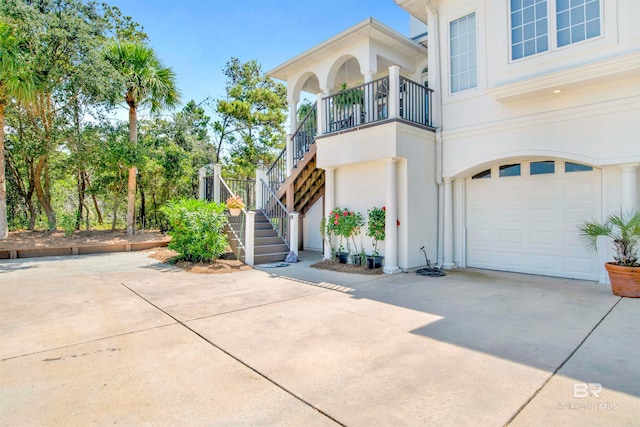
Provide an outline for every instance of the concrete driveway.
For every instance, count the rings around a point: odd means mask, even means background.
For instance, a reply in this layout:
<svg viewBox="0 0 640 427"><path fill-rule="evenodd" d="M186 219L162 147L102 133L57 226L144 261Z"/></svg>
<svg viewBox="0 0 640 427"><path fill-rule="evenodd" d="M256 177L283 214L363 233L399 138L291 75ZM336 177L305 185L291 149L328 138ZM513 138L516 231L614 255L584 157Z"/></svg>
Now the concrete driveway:
<svg viewBox="0 0 640 427"><path fill-rule="evenodd" d="M9 426L118 424L131 425L351 425L355 426L426 425L640 425L640 300L617 298L604 286L589 282L475 270L455 271L440 279L406 274L391 276L348 275L306 268L316 254L302 254L306 262L283 268L254 270L225 275L194 275L164 266L142 253L113 254L0 261L0 424Z"/></svg>

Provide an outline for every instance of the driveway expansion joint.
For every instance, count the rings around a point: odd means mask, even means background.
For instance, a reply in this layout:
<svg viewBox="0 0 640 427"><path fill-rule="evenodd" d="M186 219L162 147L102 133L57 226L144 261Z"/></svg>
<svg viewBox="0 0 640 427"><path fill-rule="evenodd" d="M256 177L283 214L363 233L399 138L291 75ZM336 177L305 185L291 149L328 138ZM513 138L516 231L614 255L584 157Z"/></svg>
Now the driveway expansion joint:
<svg viewBox="0 0 640 427"><path fill-rule="evenodd" d="M167 312L140 294L123 283L121 283L122 286L153 307L171 318L177 323L204 341L239 363L259 376L291 396L329 419L339 425L345 427L346 425L306 400L285 387L250 365L246 362L224 349L188 325L171 314ZM301 297L291 298L292 299L297 299Z"/></svg>
<svg viewBox="0 0 640 427"><path fill-rule="evenodd" d="M505 426L509 426L525 408L556 375L582 346L591 335L608 316L618 304L622 301L623 297L619 297L618 299L586 335L576 347L565 359L542 384L524 403L505 424Z"/></svg>
<svg viewBox="0 0 640 427"><path fill-rule="evenodd" d="M124 336L135 334L152 330L164 328L170 326L176 325L176 321L171 323L168 323L138 330L130 331L89 340L75 343L53 348L50 348L30 353L23 354L0 359L0 362L16 359L49 352L54 351L75 347L81 345L98 342L119 337Z"/></svg>

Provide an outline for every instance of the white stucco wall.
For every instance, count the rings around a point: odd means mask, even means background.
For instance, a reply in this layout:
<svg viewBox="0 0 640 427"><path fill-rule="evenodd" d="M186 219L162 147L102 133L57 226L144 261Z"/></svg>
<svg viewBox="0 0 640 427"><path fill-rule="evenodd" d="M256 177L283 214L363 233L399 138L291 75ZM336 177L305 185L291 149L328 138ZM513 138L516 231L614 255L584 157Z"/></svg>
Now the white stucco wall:
<svg viewBox="0 0 640 427"><path fill-rule="evenodd" d="M320 224L323 213L323 199L321 196L306 213L303 220L303 244L304 250L310 250L321 251L323 246L322 237L320 233Z"/></svg>
<svg viewBox="0 0 640 427"><path fill-rule="evenodd" d="M384 159L397 157L397 184L398 220L400 224L398 231L398 264L403 270L425 265L424 255L420 249L423 245L431 260L435 260L437 249L437 187L435 179L435 141L433 132L401 123L393 122L339 135L321 138L317 142L317 162L319 167L335 166L335 204L340 207L361 212L366 217L366 210L374 206L381 207L386 204L386 172ZM370 253L372 249L372 240L363 235L362 239L366 251ZM384 243L378 245L379 252L384 256ZM359 250L360 237L356 242Z"/></svg>

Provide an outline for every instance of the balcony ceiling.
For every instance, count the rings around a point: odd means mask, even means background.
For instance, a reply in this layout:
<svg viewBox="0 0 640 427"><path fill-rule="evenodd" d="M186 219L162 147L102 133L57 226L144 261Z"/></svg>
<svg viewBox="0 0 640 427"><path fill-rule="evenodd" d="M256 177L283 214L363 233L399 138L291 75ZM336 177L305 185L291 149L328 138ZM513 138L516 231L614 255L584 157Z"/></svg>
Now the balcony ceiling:
<svg viewBox="0 0 640 427"><path fill-rule="evenodd" d="M289 75L293 75L303 70L311 70L314 65L331 56L347 50L363 40L370 39L375 40L381 44L406 57L417 61L427 55L427 49L421 45L391 28L372 18L368 19L352 27L316 46L306 51L281 65L271 70L267 74L274 78L285 81ZM383 60L382 65L386 65Z"/></svg>

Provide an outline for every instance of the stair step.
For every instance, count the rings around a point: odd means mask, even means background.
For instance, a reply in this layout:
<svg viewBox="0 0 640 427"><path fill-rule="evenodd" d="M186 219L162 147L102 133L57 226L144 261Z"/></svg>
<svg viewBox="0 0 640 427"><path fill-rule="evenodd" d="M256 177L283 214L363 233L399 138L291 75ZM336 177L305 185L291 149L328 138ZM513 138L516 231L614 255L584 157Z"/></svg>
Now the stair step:
<svg viewBox="0 0 640 427"><path fill-rule="evenodd" d="M277 236L277 234L275 230L274 231L272 227L268 229L258 229L254 231L254 235L256 238L263 237L268 237Z"/></svg>
<svg viewBox="0 0 640 427"><path fill-rule="evenodd" d="M254 255L260 255L274 253L283 253L287 254L289 251L288 247L283 243L279 243L281 244L255 245L254 250Z"/></svg>
<svg viewBox="0 0 640 427"><path fill-rule="evenodd" d="M274 232L273 235L269 236L260 237L256 236L255 239L255 245L257 246L272 245L282 244L283 240Z"/></svg>
<svg viewBox="0 0 640 427"><path fill-rule="evenodd" d="M289 252L280 252L282 253L264 254L257 255L257 253L254 257L254 263L259 266L259 264L271 263L276 262L281 262L285 259Z"/></svg>

